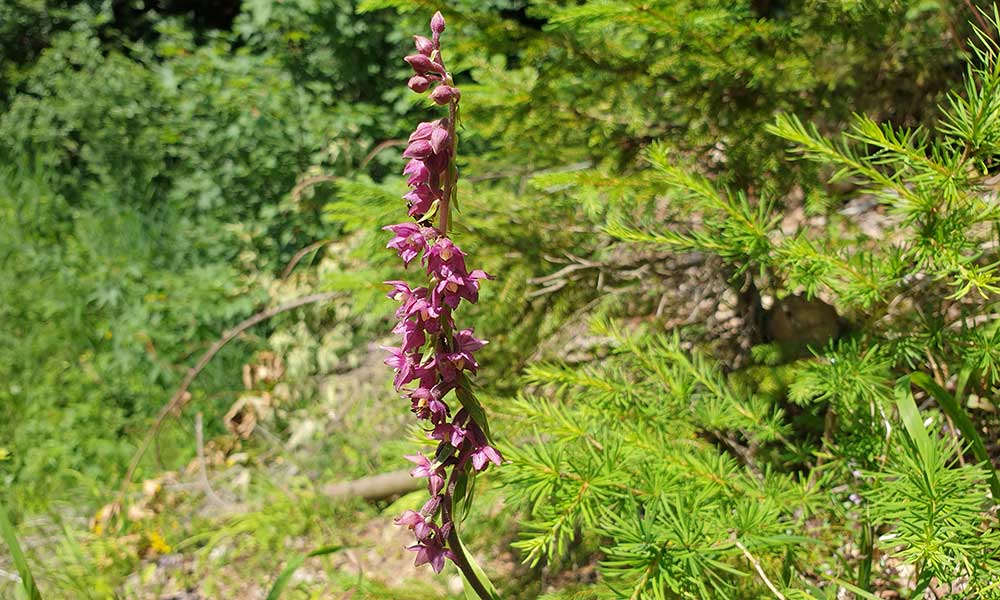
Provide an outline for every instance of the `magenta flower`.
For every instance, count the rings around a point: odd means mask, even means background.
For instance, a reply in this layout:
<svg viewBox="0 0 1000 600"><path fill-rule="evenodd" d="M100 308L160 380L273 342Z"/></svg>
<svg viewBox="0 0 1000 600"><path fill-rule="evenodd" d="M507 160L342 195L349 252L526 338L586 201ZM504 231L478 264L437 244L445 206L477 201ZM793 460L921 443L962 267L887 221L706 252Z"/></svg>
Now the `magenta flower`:
<svg viewBox="0 0 1000 600"><path fill-rule="evenodd" d="M406 266L423 252L426 246L426 240L423 235L421 227L415 223L409 222L383 227L384 230L392 231L395 235L385 247L396 250Z"/></svg>
<svg viewBox="0 0 1000 600"><path fill-rule="evenodd" d="M381 347L390 353L384 362L388 366L396 371L393 383L396 390L400 390L404 386L419 377L419 370L420 366L412 355L405 352L401 348L389 347Z"/></svg>
<svg viewBox="0 0 1000 600"><path fill-rule="evenodd" d="M460 331L453 337L453 345L454 351L448 354L448 359L460 369L468 366L470 371L475 372L479 366L472 354L485 346L488 342L474 337L472 328Z"/></svg>
<svg viewBox="0 0 1000 600"><path fill-rule="evenodd" d="M430 387L419 387L408 393L411 400L411 411L419 418L423 420L429 420L433 423L440 423L446 421L449 410L447 405L440 399L451 390L450 386L438 384Z"/></svg>
<svg viewBox="0 0 1000 600"><path fill-rule="evenodd" d="M436 11L432 18L430 22L430 27L433 34L437 37L445 31L445 21L440 11Z"/></svg>
<svg viewBox="0 0 1000 600"><path fill-rule="evenodd" d="M474 337L474 328L469 328L462 330L455 334L453 347L456 348L456 352L467 354L471 357L472 353L477 351L486 345L488 342Z"/></svg>
<svg viewBox="0 0 1000 600"><path fill-rule="evenodd" d="M447 85L439 85L431 92L430 97L431 100L440 105L445 105L460 99L460 93L458 89Z"/></svg>
<svg viewBox="0 0 1000 600"><path fill-rule="evenodd" d="M411 216L427 214L438 196L428 186L424 185L413 189L402 197L409 202L409 213Z"/></svg>
<svg viewBox="0 0 1000 600"><path fill-rule="evenodd" d="M446 127L440 126L432 130L430 140L431 147L434 154L441 154L449 149L450 135Z"/></svg>
<svg viewBox="0 0 1000 600"><path fill-rule="evenodd" d="M440 310L429 301L427 299L414 297L405 307L405 313L403 318L408 319L412 318L426 334L438 334L441 330Z"/></svg>
<svg viewBox="0 0 1000 600"><path fill-rule="evenodd" d="M405 56L404 59L413 69L416 74L420 75L424 75L428 73L435 73L439 75L445 75L444 67L438 63L431 60L428 56L421 54Z"/></svg>
<svg viewBox="0 0 1000 600"><path fill-rule="evenodd" d="M408 139L408 143L420 140L429 140L431 136L432 131L440 126L441 119L433 121L419 123Z"/></svg>
<svg viewBox="0 0 1000 600"><path fill-rule="evenodd" d="M422 93L428 89L431 82L426 77L419 75L414 75L408 80L407 85L411 90L418 93Z"/></svg>
<svg viewBox="0 0 1000 600"><path fill-rule="evenodd" d="M422 514L412 510L406 510L402 515L394 520L396 524L406 526L413 531L418 540L422 540L427 539L434 532L432 524L428 523Z"/></svg>
<svg viewBox="0 0 1000 600"><path fill-rule="evenodd" d="M480 270L473 271L471 275L465 276L450 270L447 266L442 266L439 272L439 281L432 296L435 302L440 301L454 309L458 307L462 299L474 304L478 302L479 288L479 279L493 279L493 277Z"/></svg>
<svg viewBox="0 0 1000 600"><path fill-rule="evenodd" d="M426 56L430 57L436 48L436 44L432 40L420 35L414 35L415 46L418 52Z"/></svg>
<svg viewBox="0 0 1000 600"><path fill-rule="evenodd" d="M429 139L418 139L409 143L403 154L404 158L424 159L428 157L433 153L433 149L430 143Z"/></svg>
<svg viewBox="0 0 1000 600"><path fill-rule="evenodd" d="M448 237L440 237L426 250L425 259L428 273L441 279L443 273L456 272L463 277L467 273L464 259L465 255ZM448 272L442 270L447 266Z"/></svg>
<svg viewBox="0 0 1000 600"><path fill-rule="evenodd" d="M471 351L465 350L458 350L450 352L440 352L435 357L438 371L440 372L443 380L453 384L458 380L459 373L463 371L468 371L475 374L479 368L479 364L475 359ZM476 341L486 344L481 339Z"/></svg>
<svg viewBox="0 0 1000 600"><path fill-rule="evenodd" d="M459 448L465 440L467 433L466 429L453 423L438 423L428 435L428 438L431 439L449 443L455 448Z"/></svg>
<svg viewBox="0 0 1000 600"><path fill-rule="evenodd" d="M488 445L481 445L471 452L471 460L476 471L480 471L484 470L489 462L491 462L498 466L502 463L502 457L496 449Z"/></svg>
<svg viewBox="0 0 1000 600"><path fill-rule="evenodd" d="M443 499L443 495L432 495L425 503L420 512L424 515L435 515Z"/></svg>
<svg viewBox="0 0 1000 600"><path fill-rule="evenodd" d="M403 281L386 281L386 285L391 285L394 289L388 293L387 297L401 303L400 307L396 310L395 315L397 319L402 320L414 317L423 321L427 329L436 332L440 329L440 323L430 323L431 320L440 317L439 307L427 301L428 291L424 286L413 290Z"/></svg>
<svg viewBox="0 0 1000 600"><path fill-rule="evenodd" d="M432 181L437 182L443 181L447 173L451 160L451 151L447 152L442 152L438 154L432 154L423 161L431 173Z"/></svg>
<svg viewBox="0 0 1000 600"><path fill-rule="evenodd" d="M410 320L402 320L394 327L393 332L402 337L401 352L408 354L415 350L419 350L425 345L426 341L425 330L421 322Z"/></svg>
<svg viewBox="0 0 1000 600"><path fill-rule="evenodd" d="M480 427L473 422L469 427L469 441L473 449L468 455L471 460L473 467L476 471L483 471L491 462L499 466L502 462L502 457L498 451L487 443L485 434Z"/></svg>
<svg viewBox="0 0 1000 600"><path fill-rule="evenodd" d="M454 560L454 556L451 550L446 549L444 545L445 537L440 531L432 537L420 541L420 542L406 549L417 552L414 564L415 566L430 563L432 568L436 573L440 573L444 566L445 558Z"/></svg>
<svg viewBox="0 0 1000 600"><path fill-rule="evenodd" d="M440 155L449 151L450 147L450 136L446 119L420 123L417 128L409 137L407 151L412 154L412 158L426 158L431 154ZM427 142L430 146L430 153L425 154L427 150L422 142ZM417 156L422 154L425 156Z"/></svg>
<svg viewBox="0 0 1000 600"><path fill-rule="evenodd" d="M422 454L416 455L408 455L404 457L418 466L410 471L412 477L424 477L428 478L428 484L431 495L437 495L444 486L445 480L445 469L441 466L437 466Z"/></svg>
<svg viewBox="0 0 1000 600"><path fill-rule="evenodd" d="M384 283L393 287L393 290L387 293L388 298L405 304L415 293L406 282L399 280L391 280L389 281L385 281ZM423 290L426 294L426 288L418 288L418 290ZM397 310L397 317L400 316Z"/></svg>
<svg viewBox="0 0 1000 600"><path fill-rule="evenodd" d="M404 169L403 174L408 175L407 186L414 187L429 184L430 180L430 172L422 161L414 159L409 161Z"/></svg>

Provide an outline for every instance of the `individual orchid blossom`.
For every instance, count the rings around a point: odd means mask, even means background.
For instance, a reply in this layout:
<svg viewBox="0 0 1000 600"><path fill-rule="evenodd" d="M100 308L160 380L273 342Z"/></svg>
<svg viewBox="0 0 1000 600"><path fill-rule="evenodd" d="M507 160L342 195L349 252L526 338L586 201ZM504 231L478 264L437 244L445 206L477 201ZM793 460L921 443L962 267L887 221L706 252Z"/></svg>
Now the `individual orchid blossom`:
<svg viewBox="0 0 1000 600"><path fill-rule="evenodd" d="M465 254L450 238L451 205L456 192L457 170L455 163L456 125L461 94L445 66L441 51L440 38L445 29L445 20L438 11L431 20L431 37L414 36L416 53L403 58L415 72L406 85L416 93L427 93L432 103L449 108L447 117L419 123L408 139L403 155L408 161L403 171L409 191L403 196L408 212L414 221L385 226L393 235L386 247L396 251L406 267L419 259L424 268L426 282L418 287L397 280L385 282L393 289L386 296L400 303L395 313L398 322L392 331L402 337L400 347L389 348L386 364L395 370L394 387L410 404L410 409L417 418L427 424L428 438L439 442L433 458L418 454L405 457L416 465L410 475L427 479L430 499L419 512L408 509L395 522L412 530L418 542L407 549L417 553L415 565L428 564L439 573L448 559L456 563L480 598L493 598L465 555L453 518L456 487L475 473L503 462L501 454L489 443L484 413L472 394L470 377L480 368L474 354L488 343L475 337L472 328L459 329L453 315L463 302L478 303L480 282L494 277L479 269L468 271ZM462 406L454 414L447 402L457 399Z"/></svg>
<svg viewBox="0 0 1000 600"><path fill-rule="evenodd" d="M418 466L411 470L411 476L416 477L424 477L428 478L429 489L432 495L437 495L441 490L445 483L445 471L443 466L434 464L425 455L420 454L416 455L409 455L404 458L414 463Z"/></svg>
<svg viewBox="0 0 1000 600"><path fill-rule="evenodd" d="M422 229L418 224L410 222L383 227L384 230L392 231L396 236L387 244L387 248L395 249L406 266L416 258L424 251L426 244Z"/></svg>
<svg viewBox="0 0 1000 600"><path fill-rule="evenodd" d="M493 463L499 466L502 462L502 458L497 449L485 444L476 448L471 454L474 467L477 471L481 471L485 469L488 461Z"/></svg>
<svg viewBox="0 0 1000 600"><path fill-rule="evenodd" d="M432 524L428 523L425 517L417 511L407 510L399 517L393 520L396 524L406 526L413 531L418 540L422 540L427 538L433 533Z"/></svg>
<svg viewBox="0 0 1000 600"><path fill-rule="evenodd" d="M431 525L433 534L423 539L419 540L418 544L408 547L408 550L417 552L415 563L416 566L429 563L435 572L440 573L444 566L446 557L454 560L454 555L451 550L445 546L447 534L451 528L449 523L439 528L435 526Z"/></svg>

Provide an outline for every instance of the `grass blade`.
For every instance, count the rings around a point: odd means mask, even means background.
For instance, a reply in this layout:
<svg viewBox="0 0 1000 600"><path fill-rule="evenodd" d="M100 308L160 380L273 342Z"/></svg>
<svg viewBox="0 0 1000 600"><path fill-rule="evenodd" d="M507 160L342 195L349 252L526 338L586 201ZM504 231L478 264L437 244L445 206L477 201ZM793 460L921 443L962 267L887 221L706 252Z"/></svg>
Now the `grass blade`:
<svg viewBox="0 0 1000 600"><path fill-rule="evenodd" d="M898 380L895 391L897 408L903 425L916 448L923 462L927 462L932 451L932 445L910 388L911 376L906 376Z"/></svg>
<svg viewBox="0 0 1000 600"><path fill-rule="evenodd" d="M310 552L306 554L299 554L290 559L287 565L278 576L267 595L266 600L278 600L281 594L290 581L293 575L304 563L307 558L330 554L340 550L343 546L328 546Z"/></svg>
<svg viewBox="0 0 1000 600"><path fill-rule="evenodd" d="M0 534L10 553L21 580L21 585L29 600L41 600L41 596L31 572L24 554L17 539L15 530L2 503L0 503Z"/></svg>

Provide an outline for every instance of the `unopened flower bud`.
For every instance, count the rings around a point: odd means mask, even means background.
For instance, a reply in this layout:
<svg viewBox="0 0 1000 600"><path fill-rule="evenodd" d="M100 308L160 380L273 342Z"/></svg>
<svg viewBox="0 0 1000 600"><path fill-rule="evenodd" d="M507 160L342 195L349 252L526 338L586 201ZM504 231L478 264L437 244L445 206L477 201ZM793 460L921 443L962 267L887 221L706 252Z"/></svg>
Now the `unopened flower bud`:
<svg viewBox="0 0 1000 600"><path fill-rule="evenodd" d="M430 39L423 36L415 35L414 38L417 51L421 54L430 57L435 49L435 43Z"/></svg>
<svg viewBox="0 0 1000 600"><path fill-rule="evenodd" d="M408 87L413 91L417 93L422 93L426 91L430 85L430 81L421 75L415 75L409 79L407 83Z"/></svg>
<svg viewBox="0 0 1000 600"><path fill-rule="evenodd" d="M444 105L454 100L458 100L460 97L460 93L458 89L454 87L446 85L439 85L430 95L431 100L440 105Z"/></svg>
<svg viewBox="0 0 1000 600"><path fill-rule="evenodd" d="M439 35L444 32L445 28L445 21L439 10L433 16L430 22L431 31L435 34Z"/></svg>
<svg viewBox="0 0 1000 600"><path fill-rule="evenodd" d="M413 69L419 76L429 72L434 72L443 74L444 71L442 66L434 62L428 57L422 54L417 54L404 57L404 59Z"/></svg>
<svg viewBox="0 0 1000 600"><path fill-rule="evenodd" d="M421 510L421 513L427 515L434 515L441 503L442 496L436 495L430 498L424 505Z"/></svg>
<svg viewBox="0 0 1000 600"><path fill-rule="evenodd" d="M442 120L434 120L436 121L425 122L421 122L411 134L407 142L412 142L416 140L423 139L425 140L430 139L433 130L442 124Z"/></svg>
<svg viewBox="0 0 1000 600"><path fill-rule="evenodd" d="M423 159L432 154L433 150L429 141L425 140L416 140L408 145L403 154L405 158Z"/></svg>

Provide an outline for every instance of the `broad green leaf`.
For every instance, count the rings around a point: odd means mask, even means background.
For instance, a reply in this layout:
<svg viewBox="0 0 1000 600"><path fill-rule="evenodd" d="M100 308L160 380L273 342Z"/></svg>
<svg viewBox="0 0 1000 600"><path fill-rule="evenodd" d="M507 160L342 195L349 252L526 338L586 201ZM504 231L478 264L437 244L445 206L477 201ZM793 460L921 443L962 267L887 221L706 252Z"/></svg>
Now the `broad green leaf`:
<svg viewBox="0 0 1000 600"><path fill-rule="evenodd" d="M464 572L462 576L466 598L470 600L499 600L500 596L497 592L495 587L464 544L458 535L456 535L451 538L457 540L459 548L457 550L465 556L472 571L477 580L482 584L488 595L487 597L483 598L476 593L470 584Z"/></svg>

